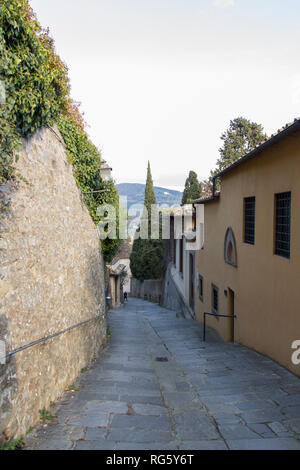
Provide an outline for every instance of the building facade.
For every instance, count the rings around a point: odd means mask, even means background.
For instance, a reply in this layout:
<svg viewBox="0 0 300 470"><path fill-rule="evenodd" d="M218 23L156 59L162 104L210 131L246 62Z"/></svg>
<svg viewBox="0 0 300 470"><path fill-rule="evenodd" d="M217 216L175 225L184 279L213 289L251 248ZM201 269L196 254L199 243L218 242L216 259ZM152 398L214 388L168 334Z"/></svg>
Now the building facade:
<svg viewBox="0 0 300 470"><path fill-rule="evenodd" d="M237 318L207 317L208 326L215 329L224 340L238 342L272 358L300 376L300 366L292 362L293 351L292 346L295 341L300 339L300 310L298 304L300 280L300 120L296 120L247 155L216 176L221 183L221 191L204 200L195 201L195 204L204 204L204 247L196 254L197 288L195 307L197 321L202 322L204 312L236 316Z"/></svg>
<svg viewBox="0 0 300 470"><path fill-rule="evenodd" d="M131 283L132 275L130 267L130 258L132 251L133 244L133 240L130 238L124 241L119 251L113 260L112 263L115 269L121 265L126 268L123 269L124 273L122 282L123 292L127 292L129 295L131 291Z"/></svg>
<svg viewBox="0 0 300 470"><path fill-rule="evenodd" d="M164 282L162 300L163 305L174 310L188 318L195 318L196 294L196 251L190 246L194 239L193 231L195 228L195 214L192 205L188 205L184 208L180 207L172 210L170 214L164 214L166 218L170 217L170 237L165 237L164 242L164 252L166 273Z"/></svg>
<svg viewBox="0 0 300 470"><path fill-rule="evenodd" d="M118 308L123 301L123 282L126 277L126 266L118 263L114 265L107 265L107 267L109 274L108 291L108 295L107 299L109 302L109 307L112 309Z"/></svg>

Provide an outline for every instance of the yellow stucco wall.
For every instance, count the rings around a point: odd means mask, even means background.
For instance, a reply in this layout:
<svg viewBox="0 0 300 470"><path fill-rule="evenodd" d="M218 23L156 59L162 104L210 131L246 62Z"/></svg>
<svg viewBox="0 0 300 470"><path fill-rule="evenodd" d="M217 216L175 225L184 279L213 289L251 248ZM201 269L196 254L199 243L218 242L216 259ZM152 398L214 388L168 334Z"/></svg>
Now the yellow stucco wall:
<svg viewBox="0 0 300 470"><path fill-rule="evenodd" d="M292 137L286 137L272 147L223 176L220 199L205 204L205 243L204 250L197 253L197 269L204 279L204 302L200 301L197 291L196 317L202 322L204 312L211 312L211 282L219 288L219 313L229 314L228 299L223 292L229 288L235 292L235 340L272 358L300 376L300 367L292 364L291 358L293 351L291 347L293 341L300 340L300 308L299 304L300 288L300 132ZM291 256L290 260L274 255L274 194L288 191L292 191L291 232ZM255 239L255 246L243 243L243 219L244 197L256 196ZM235 236L237 248L237 268L224 262L224 247L225 235L228 227L232 228ZM225 340L229 339L229 321L224 319L207 318L208 325L216 329Z"/></svg>

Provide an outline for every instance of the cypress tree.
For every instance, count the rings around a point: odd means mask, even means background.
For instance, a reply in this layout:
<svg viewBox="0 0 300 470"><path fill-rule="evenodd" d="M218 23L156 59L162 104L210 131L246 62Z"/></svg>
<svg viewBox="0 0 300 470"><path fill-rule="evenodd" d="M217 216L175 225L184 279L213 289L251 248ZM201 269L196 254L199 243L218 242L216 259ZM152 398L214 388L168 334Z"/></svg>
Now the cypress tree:
<svg viewBox="0 0 300 470"><path fill-rule="evenodd" d="M144 204L148 211L149 216L151 213L151 206L157 204L157 202L154 190L152 175L151 171L150 160L148 163L147 176L145 192L145 195Z"/></svg>
<svg viewBox="0 0 300 470"><path fill-rule="evenodd" d="M200 182L198 181L198 177L196 173L194 171L190 171L189 176L186 181L182 201L182 205L189 204L190 204L195 200L201 197L202 193L202 186Z"/></svg>
<svg viewBox="0 0 300 470"><path fill-rule="evenodd" d="M151 215L154 214L154 217L157 216L157 202L155 194L151 170L150 162L148 162L147 175L146 185L145 189L144 206L144 211L142 216L143 232L148 225L147 237L151 237L151 219L152 221ZM153 220L154 228L155 231L155 220Z"/></svg>
<svg viewBox="0 0 300 470"><path fill-rule="evenodd" d="M159 239L151 239L151 212L152 206L155 206L152 215L157 215L157 204L151 171L150 162L148 162L147 178L145 192L145 198L144 202L145 210L142 216L142 222L148 229L148 239L141 239L141 231L140 227L137 231L130 260L130 264L132 273L135 278L141 281L149 279L158 279L162 276L163 268L163 258L162 241ZM152 220L152 227L154 230L160 228L156 226L156 220ZM158 232L159 237L159 229Z"/></svg>

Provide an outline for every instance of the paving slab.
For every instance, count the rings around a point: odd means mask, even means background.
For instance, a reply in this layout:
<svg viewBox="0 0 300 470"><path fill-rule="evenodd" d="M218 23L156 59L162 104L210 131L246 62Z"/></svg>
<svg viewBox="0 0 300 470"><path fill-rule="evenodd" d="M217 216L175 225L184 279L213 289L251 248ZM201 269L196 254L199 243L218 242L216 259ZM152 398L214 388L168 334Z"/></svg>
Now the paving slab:
<svg viewBox="0 0 300 470"><path fill-rule="evenodd" d="M243 439L256 439L258 438L258 434L250 429L248 427L241 423L237 424L224 424L219 426L219 431L222 436L224 440Z"/></svg>
<svg viewBox="0 0 300 470"><path fill-rule="evenodd" d="M300 441L295 439L283 438L274 438L272 439L257 439L231 440L227 441L228 447L229 445L230 450L300 450Z"/></svg>
<svg viewBox="0 0 300 470"><path fill-rule="evenodd" d="M172 433L168 432L160 432L156 430L142 429L126 429L125 433L123 429L111 429L107 437L107 441L121 442L144 443L162 443L166 442L167 443L172 441L173 437Z"/></svg>
<svg viewBox="0 0 300 470"><path fill-rule="evenodd" d="M149 443L147 442L143 443L131 442L118 442L116 445L116 450L126 451L127 450L149 450L153 451L158 450L165 451L178 450L178 446L174 443L170 442L172 443L163 442L160 444L156 442Z"/></svg>
<svg viewBox="0 0 300 470"><path fill-rule="evenodd" d="M34 450L40 451L57 450L69 450L73 447L73 443L71 440L53 439L45 439L40 441L37 445Z"/></svg>
<svg viewBox="0 0 300 470"><path fill-rule="evenodd" d="M98 414L83 415L75 416L71 418L67 421L67 424L73 426L81 426L98 428L99 427L106 427L108 424L109 414L107 413L96 413Z"/></svg>
<svg viewBox="0 0 300 470"><path fill-rule="evenodd" d="M199 440L197 441L183 441L179 446L179 450L194 450L213 451L229 450L226 444L223 440Z"/></svg>
<svg viewBox="0 0 300 470"><path fill-rule="evenodd" d="M126 415L115 415L111 422L111 428L119 428L128 429L132 428L146 430L144 429L150 430L165 431L169 431L171 428L171 423L169 418L164 416L144 416L138 415L134 416Z"/></svg>
<svg viewBox="0 0 300 470"><path fill-rule="evenodd" d="M140 415L159 416L168 414L168 409L166 406L162 406L145 404L134 404L133 403L132 408L135 414Z"/></svg>

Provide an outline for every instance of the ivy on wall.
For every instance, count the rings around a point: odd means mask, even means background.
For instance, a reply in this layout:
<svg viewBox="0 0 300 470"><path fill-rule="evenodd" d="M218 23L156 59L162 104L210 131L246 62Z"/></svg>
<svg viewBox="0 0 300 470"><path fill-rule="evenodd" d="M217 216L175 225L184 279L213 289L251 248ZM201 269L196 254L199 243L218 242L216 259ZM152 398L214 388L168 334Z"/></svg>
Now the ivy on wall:
<svg viewBox="0 0 300 470"><path fill-rule="evenodd" d="M30 8L27 0L1 0L0 17L0 79L4 84L6 92L6 103L0 107L0 183L14 176L13 161L13 154L18 149L20 137L30 137L37 129L46 125L52 125L61 113L65 113L68 107L69 89L69 82L66 67L55 53L53 43L46 31L42 30Z"/></svg>
<svg viewBox="0 0 300 470"><path fill-rule="evenodd" d="M84 201L88 208L90 215L97 225L100 221L100 217L97 216L97 210L100 204L110 204L115 206L117 217L119 213L119 195L112 179L109 183L105 183L101 180L99 171L101 164L101 156L98 150L89 140L85 132L74 124L69 117L60 117L57 123L66 145L68 158L74 169L74 177L79 187L83 194ZM120 240L115 240L107 239L102 242L102 252L106 261L110 261L119 249L121 244ZM106 191L102 193L96 191ZM117 235L118 233L118 223L117 225Z"/></svg>
<svg viewBox="0 0 300 470"><path fill-rule="evenodd" d="M28 0L0 0L0 80L4 84L6 93L6 102L0 106L0 185L5 184L7 180L16 179L14 163L20 144L20 138L26 138L32 136L36 130L45 126L51 126L57 122L66 144L70 162L74 168L74 174L77 184L84 193L104 189L99 172L101 164L101 156L98 150L89 140L84 128L84 121L77 104L70 98L70 87L67 67L56 53L53 39L49 36L49 31L42 29L30 7ZM108 185L109 192L94 194L84 194L84 200L93 219L98 224L96 213L98 205L104 202L112 203L118 209L119 199L118 194L113 182ZM115 253L119 246L118 240L108 240L103 242L103 252L105 257L108 261Z"/></svg>

